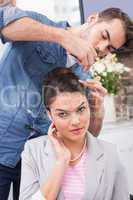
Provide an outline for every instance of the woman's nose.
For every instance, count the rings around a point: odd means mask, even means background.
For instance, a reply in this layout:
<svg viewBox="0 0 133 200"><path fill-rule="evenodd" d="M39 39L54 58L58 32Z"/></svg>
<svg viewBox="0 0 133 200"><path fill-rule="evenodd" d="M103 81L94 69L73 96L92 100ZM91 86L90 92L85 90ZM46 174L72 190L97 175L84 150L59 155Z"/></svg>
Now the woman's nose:
<svg viewBox="0 0 133 200"><path fill-rule="evenodd" d="M80 118L78 114L73 114L71 118L71 123L72 125L76 125L80 123Z"/></svg>

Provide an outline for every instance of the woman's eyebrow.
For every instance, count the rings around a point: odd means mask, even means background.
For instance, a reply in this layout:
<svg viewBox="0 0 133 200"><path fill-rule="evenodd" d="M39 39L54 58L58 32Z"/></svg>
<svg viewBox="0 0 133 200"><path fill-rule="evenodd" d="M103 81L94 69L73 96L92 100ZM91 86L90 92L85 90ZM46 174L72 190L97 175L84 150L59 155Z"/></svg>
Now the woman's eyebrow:
<svg viewBox="0 0 133 200"><path fill-rule="evenodd" d="M56 111L69 112L68 110L60 109L57 108L57 109L54 110ZM81 106L85 104L85 102L82 102L76 109L76 110L80 108Z"/></svg>

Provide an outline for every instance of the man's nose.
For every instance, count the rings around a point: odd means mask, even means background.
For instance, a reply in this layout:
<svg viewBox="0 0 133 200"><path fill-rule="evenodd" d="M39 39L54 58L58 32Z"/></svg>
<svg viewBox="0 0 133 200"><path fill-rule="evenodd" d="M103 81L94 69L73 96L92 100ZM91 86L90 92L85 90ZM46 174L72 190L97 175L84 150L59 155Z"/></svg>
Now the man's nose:
<svg viewBox="0 0 133 200"><path fill-rule="evenodd" d="M107 54L108 52L109 54L109 49L108 48L109 44L108 41L103 41L105 42L100 43L97 48L98 48L99 53L98 56L103 56Z"/></svg>

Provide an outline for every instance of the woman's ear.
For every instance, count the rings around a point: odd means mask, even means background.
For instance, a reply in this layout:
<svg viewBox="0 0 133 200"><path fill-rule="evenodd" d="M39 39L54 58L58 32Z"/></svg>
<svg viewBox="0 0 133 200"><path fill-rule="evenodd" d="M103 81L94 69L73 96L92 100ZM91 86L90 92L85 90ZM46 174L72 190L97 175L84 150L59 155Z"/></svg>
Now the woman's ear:
<svg viewBox="0 0 133 200"><path fill-rule="evenodd" d="M46 110L48 116L51 121L53 121L52 118L50 111L51 110Z"/></svg>
<svg viewBox="0 0 133 200"><path fill-rule="evenodd" d="M96 12L96 13L91 14L87 19L87 23L96 23L98 21L99 17L99 13Z"/></svg>

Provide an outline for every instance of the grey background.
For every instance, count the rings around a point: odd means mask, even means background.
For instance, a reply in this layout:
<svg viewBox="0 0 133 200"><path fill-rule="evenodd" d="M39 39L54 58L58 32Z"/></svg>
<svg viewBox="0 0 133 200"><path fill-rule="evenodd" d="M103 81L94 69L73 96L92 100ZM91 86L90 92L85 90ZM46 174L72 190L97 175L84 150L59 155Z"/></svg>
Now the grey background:
<svg viewBox="0 0 133 200"><path fill-rule="evenodd" d="M84 13L84 17L86 20L87 16L88 16L92 13L98 11L100 11L109 7L118 7L120 8L127 13L128 13L128 14L133 20L133 1L131 0L81 0L83 4Z"/></svg>

